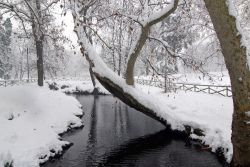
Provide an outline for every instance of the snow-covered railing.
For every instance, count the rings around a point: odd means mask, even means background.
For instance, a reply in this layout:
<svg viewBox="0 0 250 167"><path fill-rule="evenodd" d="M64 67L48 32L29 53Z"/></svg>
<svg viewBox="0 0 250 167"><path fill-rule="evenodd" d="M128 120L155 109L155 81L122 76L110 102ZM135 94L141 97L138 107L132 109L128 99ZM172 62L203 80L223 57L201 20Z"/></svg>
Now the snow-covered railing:
<svg viewBox="0 0 250 167"><path fill-rule="evenodd" d="M35 79L31 78L33 79L29 79L15 80L0 80L0 86L5 86L3 87L18 85L25 83L30 83L37 82L37 79Z"/></svg>
<svg viewBox="0 0 250 167"><path fill-rule="evenodd" d="M53 78L49 78L45 80L59 81L83 81L90 80L90 77L55 77Z"/></svg>
<svg viewBox="0 0 250 167"><path fill-rule="evenodd" d="M37 82L37 78L32 78L28 79L22 79L20 80L16 79L4 80L0 80L0 88L1 86L4 87L18 85L28 83L33 83ZM58 78L49 78L45 80L60 81L80 81L91 80L87 78L73 77L62 77Z"/></svg>
<svg viewBox="0 0 250 167"><path fill-rule="evenodd" d="M228 97L232 97L232 93L231 86L227 85L209 85L184 83L167 83L167 86L171 88L169 89L176 91L174 90L180 89L185 91L189 91L200 92L211 94L216 94ZM138 79L137 77L136 82L143 85L148 85L157 87L162 88L166 87L165 86L164 82L154 80Z"/></svg>

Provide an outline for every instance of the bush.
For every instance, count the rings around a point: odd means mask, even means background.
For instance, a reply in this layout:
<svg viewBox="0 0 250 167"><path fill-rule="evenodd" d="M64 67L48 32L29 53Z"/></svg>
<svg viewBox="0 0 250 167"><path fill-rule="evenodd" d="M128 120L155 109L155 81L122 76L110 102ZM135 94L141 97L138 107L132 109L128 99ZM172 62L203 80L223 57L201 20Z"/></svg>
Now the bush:
<svg viewBox="0 0 250 167"><path fill-rule="evenodd" d="M4 164L4 167L13 167L13 161L9 162L8 162Z"/></svg>

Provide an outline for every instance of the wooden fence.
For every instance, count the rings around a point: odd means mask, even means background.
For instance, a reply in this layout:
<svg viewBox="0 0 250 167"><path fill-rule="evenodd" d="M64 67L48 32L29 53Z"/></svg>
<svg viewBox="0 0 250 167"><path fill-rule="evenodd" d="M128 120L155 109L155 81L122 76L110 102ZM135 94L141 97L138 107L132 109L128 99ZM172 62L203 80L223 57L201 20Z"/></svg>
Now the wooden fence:
<svg viewBox="0 0 250 167"><path fill-rule="evenodd" d="M25 79L21 80L0 80L0 86L6 87L9 86L20 85L26 83L30 83L37 82L37 79Z"/></svg>
<svg viewBox="0 0 250 167"><path fill-rule="evenodd" d="M179 89L181 90L188 91L201 92L211 94L216 94L221 95L227 97L231 97L232 95L232 93L231 86L227 85L209 85L197 84L179 83L169 83L167 84L173 92ZM136 79L136 82L143 85L156 86L154 87L164 88L164 82L152 80L138 79Z"/></svg>
<svg viewBox="0 0 250 167"><path fill-rule="evenodd" d="M168 89L175 91L179 89L181 90L188 91L201 92L211 94L216 94L221 95L227 97L231 97L232 95L232 93L231 86L227 85L207 85L197 84L179 83L168 83ZM18 85L22 84L27 83L37 82L37 79L25 79L21 80L0 80L0 86L5 86L3 87ZM138 79L135 79L137 83L144 85L147 85L157 87L164 89L164 82L154 80L150 80L142 79L136 78ZM58 78L54 80L60 80L64 81L66 80L65 78L59 79Z"/></svg>

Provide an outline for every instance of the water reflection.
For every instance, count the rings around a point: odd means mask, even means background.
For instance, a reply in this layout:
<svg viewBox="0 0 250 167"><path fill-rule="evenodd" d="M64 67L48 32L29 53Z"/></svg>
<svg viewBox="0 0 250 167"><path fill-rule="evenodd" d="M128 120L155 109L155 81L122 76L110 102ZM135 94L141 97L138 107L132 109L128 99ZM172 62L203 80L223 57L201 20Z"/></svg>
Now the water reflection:
<svg viewBox="0 0 250 167"><path fill-rule="evenodd" d="M84 107L85 116L82 118L85 125L83 129L68 133L64 137L64 139L75 144L58 160L45 164L46 167L73 167L96 166L142 166L144 167L151 166L196 167L201 167L206 166L213 167L222 166L214 155L205 151L198 150L187 144L182 136L173 132L166 130L161 124L139 112L129 107L117 99L111 96L77 96L77 98Z"/></svg>
<svg viewBox="0 0 250 167"><path fill-rule="evenodd" d="M95 154L96 150L95 145L96 147L97 137L97 128L96 130L97 122L97 114L96 112L97 108L96 104L98 97L97 95L94 95L94 98L91 112L90 113L90 128L88 136L88 140L87 144L86 149L89 150L89 153L86 159L86 165L89 166L93 166L92 161L93 163L93 159L96 159Z"/></svg>

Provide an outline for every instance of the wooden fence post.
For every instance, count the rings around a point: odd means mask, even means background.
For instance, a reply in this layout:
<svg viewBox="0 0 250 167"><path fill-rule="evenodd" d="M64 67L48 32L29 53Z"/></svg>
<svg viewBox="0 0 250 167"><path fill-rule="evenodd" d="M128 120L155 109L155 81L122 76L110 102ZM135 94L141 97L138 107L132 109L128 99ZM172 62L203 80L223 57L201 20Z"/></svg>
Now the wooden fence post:
<svg viewBox="0 0 250 167"><path fill-rule="evenodd" d="M229 89L227 85L226 90L226 94L228 98L229 96Z"/></svg>

